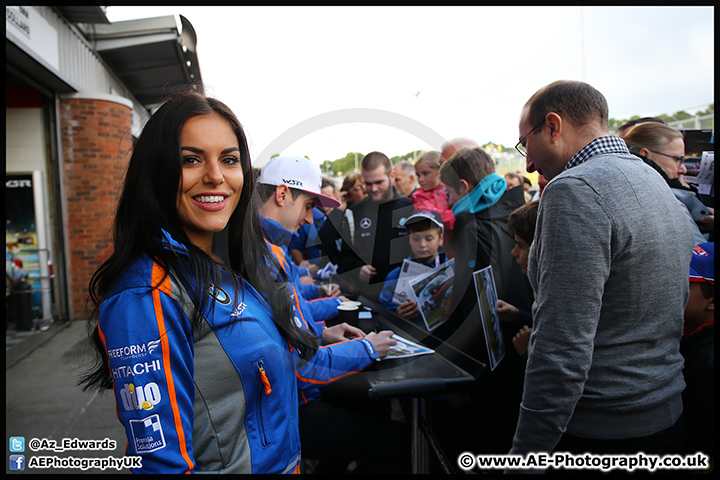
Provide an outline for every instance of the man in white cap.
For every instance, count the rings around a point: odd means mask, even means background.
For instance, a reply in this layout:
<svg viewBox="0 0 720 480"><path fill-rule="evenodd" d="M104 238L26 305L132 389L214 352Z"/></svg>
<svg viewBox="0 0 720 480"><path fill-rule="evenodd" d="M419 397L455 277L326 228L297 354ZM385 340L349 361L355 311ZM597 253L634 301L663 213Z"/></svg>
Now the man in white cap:
<svg viewBox="0 0 720 480"><path fill-rule="evenodd" d="M391 346L396 344L391 331L365 333L360 329L345 323L326 328L323 321L337 315L337 306L344 297L334 297L312 301L303 292L337 295L325 286L317 287L300 283L297 272L288 250L292 235L301 225L312 223L314 205L336 208L341 202L321 193L322 178L320 168L305 157L276 157L263 167L257 179L257 191L262 204L260 208L261 223L266 241L288 275L290 291L297 296L295 316L298 323L315 334L324 344L308 363L296 366L300 401L299 412L301 439L304 450L310 452L310 457L328 463L339 454L331 449L334 443L349 455L346 464L351 460L373 461L372 456L364 452L378 442L389 457L398 459L393 447L397 442L392 435L386 439L383 432L390 431L398 435L402 432L402 426L362 411L355 412L321 400L321 387L335 380L359 371L386 356ZM348 417L358 421L354 428L349 427ZM374 442L366 441L367 435L373 436ZM338 424L343 424L342 428L338 434Z"/></svg>
<svg viewBox="0 0 720 480"><path fill-rule="evenodd" d="M262 204L260 208L261 220L265 237L271 244L281 247L287 255L288 263L294 267L289 251L289 245L294 233L304 224L311 224L313 220L313 210L315 206L335 208L341 204L338 200L321 193L322 176L319 167L305 157L275 157L261 169L257 182L257 189ZM324 297L336 297L339 293L338 285L324 285L320 286L304 284L297 278L291 277L291 281L306 300L311 300ZM321 302L313 307L312 312L317 321L324 321L337 315L337 301ZM290 268L287 273L293 276L297 274L297 268Z"/></svg>
<svg viewBox="0 0 720 480"><path fill-rule="evenodd" d="M259 210L262 228L266 240L287 273L293 288L304 302L301 314L308 313L308 325L320 335L326 344L346 340L348 336L363 337L364 333L359 329L345 325L325 328L325 321L337 316L339 303L347 298L339 296L338 285L326 285L318 286L305 284L299 281L297 270L289 253L288 247L294 233L301 225L312 223L314 205L336 208L341 203L334 198L321 193L322 178L320 168L305 157L276 157L263 167L257 179L257 191L262 204ZM377 353L382 357L388 352L383 350ZM386 347L384 343L378 346Z"/></svg>
<svg viewBox="0 0 720 480"><path fill-rule="evenodd" d="M262 198L265 202L262 208L265 212L278 217L278 221L292 234L302 225L312 223L312 209L317 204L322 207L335 208L340 207L340 202L334 198L321 193L322 179L320 168L305 157L275 157L262 168L257 179L258 189L263 190L268 193L274 191L274 202L266 202L267 198ZM268 189L260 186L277 187Z"/></svg>

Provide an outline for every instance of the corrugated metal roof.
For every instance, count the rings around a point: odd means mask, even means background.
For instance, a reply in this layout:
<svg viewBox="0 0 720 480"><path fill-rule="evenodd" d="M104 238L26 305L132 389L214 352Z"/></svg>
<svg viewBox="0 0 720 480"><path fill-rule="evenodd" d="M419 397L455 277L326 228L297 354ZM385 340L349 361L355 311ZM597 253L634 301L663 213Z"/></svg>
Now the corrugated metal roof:
<svg viewBox="0 0 720 480"><path fill-rule="evenodd" d="M56 7L69 22L76 23L89 23L106 24L110 22L106 16L106 7L102 6L90 5L92 6L58 6Z"/></svg>
<svg viewBox="0 0 720 480"><path fill-rule="evenodd" d="M185 88L189 86L199 89L203 88L196 50L196 34L190 22L184 17L177 15L133 20L92 26L94 27L85 33L97 52L140 102L147 106L155 104L174 90Z"/></svg>

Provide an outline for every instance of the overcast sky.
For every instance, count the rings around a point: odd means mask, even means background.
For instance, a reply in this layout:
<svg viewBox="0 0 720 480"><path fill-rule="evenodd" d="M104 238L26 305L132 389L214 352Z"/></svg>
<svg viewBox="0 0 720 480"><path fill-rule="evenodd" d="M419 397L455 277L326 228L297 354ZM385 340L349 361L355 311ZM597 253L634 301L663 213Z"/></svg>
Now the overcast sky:
<svg viewBox="0 0 720 480"><path fill-rule="evenodd" d="M714 102L714 9L710 7L230 7L134 7L109 6L106 13L111 22L179 13L188 19L196 31L198 59L206 92L227 104L244 124L255 163L260 166L273 154L304 155L318 163L343 157L349 152L382 151L391 157L415 150L439 149L443 139L463 136L512 148L518 140L518 120L523 104L536 90L557 79L585 80L607 96L611 117L651 116L685 110L691 113Z"/></svg>

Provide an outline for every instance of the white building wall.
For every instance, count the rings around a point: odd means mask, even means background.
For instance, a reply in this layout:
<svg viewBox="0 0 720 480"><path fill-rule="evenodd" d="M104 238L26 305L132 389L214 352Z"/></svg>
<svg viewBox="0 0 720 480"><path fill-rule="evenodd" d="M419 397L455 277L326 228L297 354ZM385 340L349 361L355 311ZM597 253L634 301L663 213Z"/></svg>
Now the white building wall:
<svg viewBox="0 0 720 480"><path fill-rule="evenodd" d="M43 123L43 112L41 108L15 108L6 110L6 173L30 172L36 169L45 172L47 164L45 147L46 143L46 134Z"/></svg>
<svg viewBox="0 0 720 480"><path fill-rule="evenodd" d="M141 127L149 117L149 113L145 110L144 106L137 101L124 85L111 71L80 32L75 25L68 23L49 7L38 6L33 8L57 31L58 37L59 63L59 75L79 92L110 94L122 96L130 100L133 105L133 114L139 117L139 126ZM133 123L133 133L135 133L135 117Z"/></svg>

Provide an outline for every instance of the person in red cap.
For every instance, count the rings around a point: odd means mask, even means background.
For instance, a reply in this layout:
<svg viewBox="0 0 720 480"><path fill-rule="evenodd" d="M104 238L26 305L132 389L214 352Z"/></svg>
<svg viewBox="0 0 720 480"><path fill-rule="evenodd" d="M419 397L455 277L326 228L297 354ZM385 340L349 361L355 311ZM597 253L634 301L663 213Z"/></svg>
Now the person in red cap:
<svg viewBox="0 0 720 480"><path fill-rule="evenodd" d="M714 451L714 241L694 246L689 271L690 293L684 316L684 329L679 348L686 362L683 371L686 387L682 395L684 408L683 415L684 422L683 453L692 454L699 451L712 456Z"/></svg>

